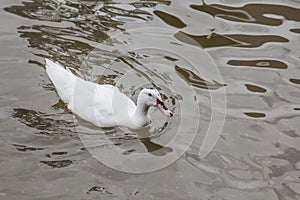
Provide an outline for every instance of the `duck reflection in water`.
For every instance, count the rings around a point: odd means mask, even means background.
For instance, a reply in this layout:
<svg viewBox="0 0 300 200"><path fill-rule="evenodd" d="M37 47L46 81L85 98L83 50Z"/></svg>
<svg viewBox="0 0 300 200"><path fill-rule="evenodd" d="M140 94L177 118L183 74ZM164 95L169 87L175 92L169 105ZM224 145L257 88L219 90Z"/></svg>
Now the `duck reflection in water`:
<svg viewBox="0 0 300 200"><path fill-rule="evenodd" d="M147 151L153 155L158 156L163 156L173 151L173 149L169 147L163 146L154 142L152 142L150 138L142 138L144 139L140 139L141 143L146 147Z"/></svg>
<svg viewBox="0 0 300 200"><path fill-rule="evenodd" d="M24 124L39 131L35 133L39 135L41 134L48 136L63 135L73 137L76 131L75 127L79 128L78 127L77 123L69 120L69 113L64 111L66 119L59 119L57 114L50 115L37 111L20 108L14 108L12 116L17 119ZM164 156L174 150L170 147L164 146L153 141L158 137L152 138L151 133L150 127L145 127L139 131L135 132L136 136L121 135L120 137L116 136L108 136L111 134L115 134L116 130L113 128L109 128L105 129L106 135L109 140L119 148L123 148L123 145L127 146L126 150L124 149L123 155L127 155L137 151L134 149L128 149L128 144L124 143L130 142L130 146L140 142L145 146L147 152L155 156ZM55 109L64 108L63 103L59 103L55 105ZM97 135L88 135L95 140L100 138L99 132Z"/></svg>

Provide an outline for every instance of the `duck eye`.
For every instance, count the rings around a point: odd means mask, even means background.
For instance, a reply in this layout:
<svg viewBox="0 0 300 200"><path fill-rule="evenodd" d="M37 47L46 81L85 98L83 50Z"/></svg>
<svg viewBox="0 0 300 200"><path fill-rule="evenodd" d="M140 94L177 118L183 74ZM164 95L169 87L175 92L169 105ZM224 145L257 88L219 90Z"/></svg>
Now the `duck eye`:
<svg viewBox="0 0 300 200"><path fill-rule="evenodd" d="M148 96L152 97L152 94L150 93L148 93Z"/></svg>

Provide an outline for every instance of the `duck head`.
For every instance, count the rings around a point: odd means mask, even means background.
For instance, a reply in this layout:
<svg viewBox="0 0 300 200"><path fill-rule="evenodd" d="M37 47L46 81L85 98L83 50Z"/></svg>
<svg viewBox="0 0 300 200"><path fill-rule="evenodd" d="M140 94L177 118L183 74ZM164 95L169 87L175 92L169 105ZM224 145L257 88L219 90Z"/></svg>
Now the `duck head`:
<svg viewBox="0 0 300 200"><path fill-rule="evenodd" d="M160 111L160 112L166 116L171 117L173 116L173 114L165 105L157 89L151 88L144 88L140 93L138 97L138 104L141 103L147 105L148 107L152 106L157 107Z"/></svg>

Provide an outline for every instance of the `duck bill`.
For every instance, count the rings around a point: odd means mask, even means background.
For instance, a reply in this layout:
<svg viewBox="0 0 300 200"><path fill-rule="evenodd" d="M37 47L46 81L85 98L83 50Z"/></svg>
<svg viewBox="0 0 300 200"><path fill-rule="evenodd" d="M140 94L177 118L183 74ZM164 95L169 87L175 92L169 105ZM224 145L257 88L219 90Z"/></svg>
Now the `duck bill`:
<svg viewBox="0 0 300 200"><path fill-rule="evenodd" d="M172 117L173 115L173 113L167 108L162 100L158 99L157 100L157 106L161 113L166 116L168 117Z"/></svg>

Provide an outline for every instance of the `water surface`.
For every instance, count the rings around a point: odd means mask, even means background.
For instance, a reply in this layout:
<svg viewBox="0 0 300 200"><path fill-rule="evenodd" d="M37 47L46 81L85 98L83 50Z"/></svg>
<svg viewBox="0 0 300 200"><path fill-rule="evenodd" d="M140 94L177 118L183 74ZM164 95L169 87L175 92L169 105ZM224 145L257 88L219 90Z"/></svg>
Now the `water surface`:
<svg viewBox="0 0 300 200"><path fill-rule="evenodd" d="M1 3L0 66L0 196L4 199L231 199L300 199L300 84L299 56L300 28L300 2L291 0L259 1L228 0L204 2L198 1L124 1L30 0L26 1L6 0ZM169 106L176 111L180 110L180 102L188 102L191 88L195 92L190 104L183 109L195 111L195 101L200 109L199 130L192 146L173 164L156 172L141 174L128 174L111 169L97 161L81 142L80 134L87 134L81 130L98 131L95 127L75 117L64 108L45 72L43 58L50 58L68 67L80 77L94 82L115 84L130 97L136 99L139 86L145 83L159 87ZM124 157L144 153L164 159L176 151L164 145L173 137L180 111L174 119L165 119L154 111L152 115L158 117L149 131L151 136L141 140L131 133L125 134L117 129L101 130L101 137L106 137L121 149ZM211 93L218 94L221 88L226 88L227 106L226 123L216 146L205 158L199 159L198 152L211 117ZM195 66L200 74L183 61L201 46L212 56L222 75L223 80L216 80L206 63L196 62ZM165 49L164 42L168 41L173 45L178 44L187 50L178 56L166 51L157 51L152 48L137 50L142 46L152 46L149 37L155 40L161 49ZM155 30L135 36L128 34L130 30L151 27L170 30L163 40ZM128 45L132 51L125 55L115 53L122 46L127 44L123 41L133 42ZM111 50L99 48L99 54L89 54L98 46L111 46ZM173 80L182 81L180 85L188 85L190 89L178 88ZM183 135L188 133L190 127L187 120L183 125ZM113 61L112 68L103 74L103 67ZM124 35L124 41L113 40L116 34ZM88 57L89 65L82 65L82 61ZM151 62L161 64L150 67L146 64ZM195 119L192 113L187 119Z"/></svg>

